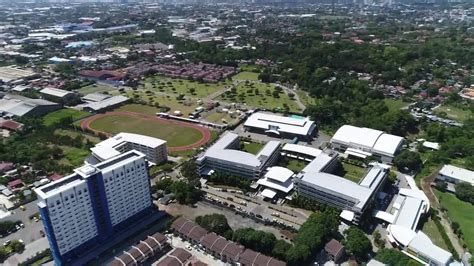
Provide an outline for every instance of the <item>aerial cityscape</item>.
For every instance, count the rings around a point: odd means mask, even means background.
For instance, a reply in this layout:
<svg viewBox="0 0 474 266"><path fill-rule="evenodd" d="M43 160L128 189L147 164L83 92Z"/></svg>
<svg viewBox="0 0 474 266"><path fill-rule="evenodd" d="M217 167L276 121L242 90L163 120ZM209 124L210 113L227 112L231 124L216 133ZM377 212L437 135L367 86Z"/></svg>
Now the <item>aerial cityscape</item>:
<svg viewBox="0 0 474 266"><path fill-rule="evenodd" d="M202 266L207 265L265 266L338 265L433 265L474 266L474 54L474 2L467 0L394 0L332 1L272 0L233 1L162 0L156 1L112 0L74 1L44 0L12 1L0 0L0 243L0 265Z"/></svg>

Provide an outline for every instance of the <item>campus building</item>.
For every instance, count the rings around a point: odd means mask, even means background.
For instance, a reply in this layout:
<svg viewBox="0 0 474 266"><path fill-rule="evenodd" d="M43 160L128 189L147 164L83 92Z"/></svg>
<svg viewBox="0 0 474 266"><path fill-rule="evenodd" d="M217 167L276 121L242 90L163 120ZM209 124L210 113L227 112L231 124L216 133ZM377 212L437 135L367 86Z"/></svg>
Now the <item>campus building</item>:
<svg viewBox="0 0 474 266"><path fill-rule="evenodd" d="M284 197L290 193L293 189L294 185L292 180L294 175L293 171L283 167L278 166L268 167L267 171L268 170L262 178L257 181L257 184L263 188L261 195L266 198L272 199L278 194Z"/></svg>
<svg viewBox="0 0 474 266"><path fill-rule="evenodd" d="M368 128L362 128L349 125L344 125L338 129L331 140L331 145L334 149L342 151L349 156L352 156L364 159L368 157L373 156L386 163L391 163L402 147L405 138L385 133L381 131Z"/></svg>
<svg viewBox="0 0 474 266"><path fill-rule="evenodd" d="M60 109L61 105L57 103L52 102L42 99L34 99L25 97L20 95L12 94L5 94L4 96L0 95L0 114L4 114L9 116L24 117L35 117L42 116L50 112Z"/></svg>
<svg viewBox="0 0 474 266"><path fill-rule="evenodd" d="M332 174L338 165L337 153L330 153L322 152L301 171L294 179L296 189L298 193L307 197L337 208L342 209L341 218L349 222L358 223L361 215L368 209L376 194L383 186L386 179L387 173L385 169L376 165L371 168L358 184L339 176Z"/></svg>
<svg viewBox="0 0 474 266"><path fill-rule="evenodd" d="M136 151L130 151L93 166L85 165L74 170L74 173L57 181L52 182L35 190L39 200L38 207L54 260L56 265L74 265L74 261L78 259L91 250L113 240L123 232L153 212L147 163L144 154Z"/></svg>
<svg viewBox="0 0 474 266"><path fill-rule="evenodd" d="M277 115L260 112L257 112L250 115L247 119L244 124L244 128L249 131L254 132L268 134L285 138L292 138L297 137L305 139L310 139L316 129L316 124L307 117L291 116L286 117Z"/></svg>
<svg viewBox="0 0 474 266"><path fill-rule="evenodd" d="M440 170L436 179L456 184L461 182L465 182L474 186L474 171L472 171L462 168L451 165L444 165L442 169Z"/></svg>
<svg viewBox="0 0 474 266"><path fill-rule="evenodd" d="M77 94L73 92L55 88L51 87L43 88L40 92L42 96L43 99L58 103L62 103L63 104L73 100L79 98Z"/></svg>
<svg viewBox="0 0 474 266"><path fill-rule="evenodd" d="M275 164L279 156L280 144L278 141L269 141L256 155L239 150L240 146L240 140L238 135L230 132L227 132L201 156L196 161L198 165L198 173L203 176L213 174L215 171L248 178L256 179L260 177L266 168Z"/></svg>
<svg viewBox="0 0 474 266"><path fill-rule="evenodd" d="M92 156L87 159L86 163L94 164L114 157L131 150L136 150L144 154L145 154L147 160L154 164L159 164L167 161L167 142L160 139L142 135L139 134L127 133L122 132L112 137L97 144L92 149L91 147Z"/></svg>

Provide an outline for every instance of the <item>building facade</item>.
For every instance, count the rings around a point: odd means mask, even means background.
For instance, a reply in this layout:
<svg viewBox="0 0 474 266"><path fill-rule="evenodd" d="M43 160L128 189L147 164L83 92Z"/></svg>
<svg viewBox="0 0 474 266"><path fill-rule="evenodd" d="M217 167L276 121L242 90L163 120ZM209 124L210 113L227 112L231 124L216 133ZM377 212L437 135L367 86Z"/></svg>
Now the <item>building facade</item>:
<svg viewBox="0 0 474 266"><path fill-rule="evenodd" d="M96 165L86 165L74 170L74 173L57 181L50 183L35 190L39 200L38 207L54 260L56 265L73 264L74 260L89 250L107 241L113 241L115 235L152 211L152 202L150 194L150 187L147 164L144 154L136 151L130 151Z"/></svg>

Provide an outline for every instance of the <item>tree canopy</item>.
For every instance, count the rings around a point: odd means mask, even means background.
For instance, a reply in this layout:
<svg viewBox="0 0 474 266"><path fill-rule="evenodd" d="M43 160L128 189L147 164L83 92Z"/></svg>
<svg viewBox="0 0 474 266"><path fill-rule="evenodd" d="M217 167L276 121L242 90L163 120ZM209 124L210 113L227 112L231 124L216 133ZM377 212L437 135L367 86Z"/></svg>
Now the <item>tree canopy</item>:
<svg viewBox="0 0 474 266"><path fill-rule="evenodd" d="M354 226L352 226L344 232L345 238L345 246L348 251L359 261L365 261L368 257L369 253L372 252L372 246L371 242L361 229Z"/></svg>

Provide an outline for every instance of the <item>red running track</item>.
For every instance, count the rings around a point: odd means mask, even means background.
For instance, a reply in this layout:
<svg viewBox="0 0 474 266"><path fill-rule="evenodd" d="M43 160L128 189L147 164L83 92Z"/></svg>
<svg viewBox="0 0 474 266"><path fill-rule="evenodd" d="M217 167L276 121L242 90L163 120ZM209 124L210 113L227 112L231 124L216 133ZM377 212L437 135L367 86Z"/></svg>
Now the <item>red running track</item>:
<svg viewBox="0 0 474 266"><path fill-rule="evenodd" d="M198 141L192 144L184 146L172 147L168 147L168 150L172 152L190 150L202 146L211 140L211 132L206 128L190 123L179 121L161 118L156 116L139 113L122 111L118 112L109 112L102 114L98 114L87 118L81 121L81 128L89 130L96 134L100 133L109 136L113 134L90 128L90 124L94 121L103 117L116 115L117 116L126 116L146 120L158 122L164 124L170 124L177 125L183 127L188 127L193 128L197 130L202 134L202 138Z"/></svg>

